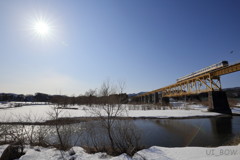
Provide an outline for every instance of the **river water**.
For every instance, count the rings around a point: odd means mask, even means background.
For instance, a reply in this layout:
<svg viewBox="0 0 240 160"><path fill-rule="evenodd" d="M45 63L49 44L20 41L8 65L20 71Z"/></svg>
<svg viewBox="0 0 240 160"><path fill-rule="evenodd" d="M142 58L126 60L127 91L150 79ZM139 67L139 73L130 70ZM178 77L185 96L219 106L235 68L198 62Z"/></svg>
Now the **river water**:
<svg viewBox="0 0 240 160"><path fill-rule="evenodd" d="M173 147L196 146L200 146L204 147L209 146L218 146L226 144L230 140L235 136L240 134L240 116L234 116L232 117L222 117L208 118L186 119L162 119L140 120L135 120L136 126L142 130L142 141L145 146L152 146L154 145L168 147Z"/></svg>
<svg viewBox="0 0 240 160"><path fill-rule="evenodd" d="M137 133L135 134L140 137L139 143L143 146L147 148L152 146L173 147L200 146L198 147L214 147L218 146L225 145L236 136L240 136L240 116L227 116L223 117L200 118L172 119L142 119L120 120L119 121L114 130L115 134L127 132L134 127L136 132L131 132L131 134ZM93 141L101 141L97 144L109 144L109 139L107 135L106 129L104 129L99 121L86 121L88 122L83 122L65 125L61 125L61 129L64 137L63 140L69 142L70 145L81 146L87 146L92 147L94 146ZM38 126L43 128L38 130L47 135L46 140L50 143L59 143L54 126ZM122 132L122 128L116 127L121 125L126 123L126 121L129 126ZM31 131L31 126L27 126L27 130ZM125 140L120 138L120 142Z"/></svg>
<svg viewBox="0 0 240 160"><path fill-rule="evenodd" d="M202 147L214 147L224 145L237 135L240 135L240 116L234 116L230 117L224 117L202 118L178 119L147 119L125 120L121 121L131 121L138 130L138 133L140 133L141 137L140 141L143 146L148 147L154 146L171 147L199 146ZM97 137L104 139L107 139L105 135L100 128L93 127L95 128L95 133L98 133ZM78 137L80 141L75 144L80 145L87 145L80 140L87 139L88 133L84 133L80 138ZM92 125L92 122L86 122L85 125ZM97 121L94 125L100 126ZM76 136L73 136L73 141Z"/></svg>

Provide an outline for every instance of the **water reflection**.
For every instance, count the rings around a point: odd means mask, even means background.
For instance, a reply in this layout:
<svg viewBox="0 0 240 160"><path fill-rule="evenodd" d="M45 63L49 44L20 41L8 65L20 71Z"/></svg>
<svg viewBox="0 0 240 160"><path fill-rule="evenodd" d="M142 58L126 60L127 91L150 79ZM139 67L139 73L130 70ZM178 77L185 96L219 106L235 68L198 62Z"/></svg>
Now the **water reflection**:
<svg viewBox="0 0 240 160"><path fill-rule="evenodd" d="M181 146L188 146L197 135L201 132L202 125L203 121L200 125L200 126L187 123L185 121L173 120L156 120L155 123L162 127L168 132L175 135L175 137L182 141L181 144Z"/></svg>
<svg viewBox="0 0 240 160"><path fill-rule="evenodd" d="M142 139L143 143L147 146L151 146L155 145L169 147L195 146L217 146L221 145L225 143L229 140L235 135L240 133L240 125L239 123L240 117L236 117L232 119L231 117L220 117L216 118L212 118L190 119L167 119L145 120L135 120L136 125L144 131L142 134ZM234 128L232 127L234 124Z"/></svg>
<svg viewBox="0 0 240 160"><path fill-rule="evenodd" d="M211 119L212 129L213 127L213 132L217 134L232 134L232 117L228 116L229 117L223 117L219 118Z"/></svg>
<svg viewBox="0 0 240 160"><path fill-rule="evenodd" d="M118 137L119 142L123 141L121 137L123 137L132 142L138 143L146 147L154 146L173 147L198 146L206 147L210 147L219 146L225 144L236 135L240 135L240 116L235 116L231 117L224 117L189 119L147 119L125 120L121 120L114 128L114 136ZM61 132L63 132L64 140L70 141L71 145L88 146L96 146L96 144L104 144L107 146L109 143L109 139L106 130L102 128L102 124L98 121L90 121L88 122L84 122L61 126ZM42 137L46 136L46 140L50 143L57 143L58 138L54 126L39 126L34 128L26 125L24 130L33 132L34 131ZM5 125L8 130L18 131L19 129L15 127L25 127L23 126L10 126ZM131 135L135 134L135 137L129 137L135 139L129 139L127 132ZM40 130L41 132L44 135L40 135ZM3 125L0 129L3 129Z"/></svg>
<svg viewBox="0 0 240 160"><path fill-rule="evenodd" d="M136 127L136 132L140 134L140 143L146 147L154 146L173 147L198 146L206 147L210 147L219 146L224 144L236 135L240 133L240 116L233 116L233 118L229 117L223 117L191 119L148 119L126 120L121 121L129 122ZM72 145L87 146L93 147L97 144L109 144L106 131L101 126L98 121L91 121L72 125L73 128L76 128L81 125L81 134L79 138L79 132L72 132L71 139ZM115 133L121 133L122 128ZM125 129L127 131L131 126Z"/></svg>

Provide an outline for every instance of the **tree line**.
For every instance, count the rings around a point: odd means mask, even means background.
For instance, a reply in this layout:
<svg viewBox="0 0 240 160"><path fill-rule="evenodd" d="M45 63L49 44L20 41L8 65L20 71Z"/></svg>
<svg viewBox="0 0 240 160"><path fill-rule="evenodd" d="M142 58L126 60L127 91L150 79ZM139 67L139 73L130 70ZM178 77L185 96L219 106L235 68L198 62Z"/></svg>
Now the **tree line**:
<svg viewBox="0 0 240 160"><path fill-rule="evenodd" d="M102 104L106 102L104 102L107 97L113 98L120 98L122 104L123 103L127 103L128 101L128 95L125 93L108 95L106 98L106 96L101 96L96 94L96 91L92 90L88 90L84 95L76 96L78 97L73 96L59 95L50 95L42 93L37 93L34 95L13 94L7 93L1 93L0 96L0 101L11 101L30 102L47 102L55 104L64 106L71 105L83 105Z"/></svg>

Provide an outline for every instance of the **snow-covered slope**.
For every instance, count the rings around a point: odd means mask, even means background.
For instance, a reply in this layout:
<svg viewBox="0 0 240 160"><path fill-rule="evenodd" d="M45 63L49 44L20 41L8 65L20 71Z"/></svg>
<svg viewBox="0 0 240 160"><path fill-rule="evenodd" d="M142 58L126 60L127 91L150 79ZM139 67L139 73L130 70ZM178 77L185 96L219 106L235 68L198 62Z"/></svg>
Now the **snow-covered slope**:
<svg viewBox="0 0 240 160"><path fill-rule="evenodd" d="M54 106L52 105L27 105L29 106L25 106L14 108L9 108L1 109L0 112L0 122L17 122L19 121L24 122L28 121L35 122L39 122L49 120L52 118L48 115L53 111L52 107ZM156 110L158 109L150 110L132 110L126 105L127 114L122 115L128 117L150 117L163 118L176 117L174 118L181 117L189 117L202 116L200 117L207 116L216 116L220 115L219 113L209 112L207 112L207 108L205 107L200 106L196 105L194 107L186 109L174 109ZM60 116L58 117L86 117L90 116L89 111L88 113L89 107L87 106L81 105L83 106L74 106L75 109L63 109Z"/></svg>
<svg viewBox="0 0 240 160"><path fill-rule="evenodd" d="M227 160L239 160L240 154L240 145L236 146L223 146L214 148L196 147L188 147L170 148L154 146L150 148L142 150L136 153L135 153L133 157L129 157L128 155L124 154L114 157L110 156L105 153L101 153L89 154L85 152L83 148L79 147L73 147L70 151L74 150L75 154L71 155L69 151L64 151L60 152L60 151L54 148L49 148L37 147L29 148L25 149L26 154L22 156L19 160L55 160L62 159L62 155L65 159L86 160L104 160L102 159L109 160ZM6 145L0 147L0 157L4 147L6 149Z"/></svg>

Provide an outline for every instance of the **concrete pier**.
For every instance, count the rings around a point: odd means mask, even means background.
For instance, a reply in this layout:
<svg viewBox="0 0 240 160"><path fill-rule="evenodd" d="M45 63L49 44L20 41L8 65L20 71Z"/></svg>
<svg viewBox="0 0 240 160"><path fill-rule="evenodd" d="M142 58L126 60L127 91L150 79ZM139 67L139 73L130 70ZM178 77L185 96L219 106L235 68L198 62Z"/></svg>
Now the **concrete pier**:
<svg viewBox="0 0 240 160"><path fill-rule="evenodd" d="M157 103L159 103L159 95L157 91L155 94L154 92L154 101L155 105Z"/></svg>
<svg viewBox="0 0 240 160"><path fill-rule="evenodd" d="M145 97L144 95L144 103L148 103L149 96L148 98L147 94Z"/></svg>
<svg viewBox="0 0 240 160"><path fill-rule="evenodd" d="M209 106L208 111L222 113L228 114L232 114L231 110L228 103L227 97L225 92L221 91L211 91L213 92L208 92L208 100Z"/></svg>
<svg viewBox="0 0 240 160"><path fill-rule="evenodd" d="M161 102L162 100L162 105L165 106L169 105L169 97L162 97Z"/></svg>
<svg viewBox="0 0 240 160"><path fill-rule="evenodd" d="M152 98L152 94L149 94L149 102L147 103L152 103L153 102Z"/></svg>

